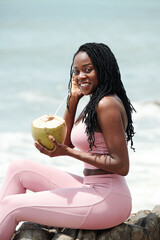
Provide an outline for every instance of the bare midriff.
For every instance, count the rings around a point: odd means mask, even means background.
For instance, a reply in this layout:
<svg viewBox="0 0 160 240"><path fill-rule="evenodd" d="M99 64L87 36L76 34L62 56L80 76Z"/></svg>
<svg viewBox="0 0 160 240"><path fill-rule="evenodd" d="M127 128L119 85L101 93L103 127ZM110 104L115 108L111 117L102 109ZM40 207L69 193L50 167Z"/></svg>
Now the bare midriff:
<svg viewBox="0 0 160 240"><path fill-rule="evenodd" d="M111 174L113 173L100 169L90 169L84 168L83 172L84 176L99 175Z"/></svg>

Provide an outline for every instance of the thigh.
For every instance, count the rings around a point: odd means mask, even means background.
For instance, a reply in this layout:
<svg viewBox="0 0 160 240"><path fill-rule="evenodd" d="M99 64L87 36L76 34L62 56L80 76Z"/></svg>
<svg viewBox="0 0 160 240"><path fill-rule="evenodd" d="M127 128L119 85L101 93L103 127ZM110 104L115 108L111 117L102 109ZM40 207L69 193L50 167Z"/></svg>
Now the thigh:
<svg viewBox="0 0 160 240"><path fill-rule="evenodd" d="M83 177L78 176L61 170L54 167L43 164L37 162L21 159L19 160L13 161L10 165L8 169L3 183L1 188L0 195L0 202L6 197L10 195L22 194L26 192L26 189L30 190L34 192L43 191L60 188L77 187L81 187L83 182Z"/></svg>
<svg viewBox="0 0 160 240"><path fill-rule="evenodd" d="M83 188L69 188L59 189L48 191L31 193L9 196L5 198L2 204L1 213L4 220L5 218L9 225L11 220L16 219L18 222L23 221L29 221L44 224L50 225L56 227L80 228L83 223L86 219L91 209L93 204L97 203L97 196L92 188L81 187Z"/></svg>
<svg viewBox="0 0 160 240"><path fill-rule="evenodd" d="M78 176L61 170L52 166L47 165L32 161L24 159L22 160L17 160L15 161L11 164L12 166L8 174L9 174L9 178L11 178L11 176L15 175L19 177L20 181L26 189L28 189L32 191L42 191L59 188L78 187L82 185L83 181L83 177Z"/></svg>

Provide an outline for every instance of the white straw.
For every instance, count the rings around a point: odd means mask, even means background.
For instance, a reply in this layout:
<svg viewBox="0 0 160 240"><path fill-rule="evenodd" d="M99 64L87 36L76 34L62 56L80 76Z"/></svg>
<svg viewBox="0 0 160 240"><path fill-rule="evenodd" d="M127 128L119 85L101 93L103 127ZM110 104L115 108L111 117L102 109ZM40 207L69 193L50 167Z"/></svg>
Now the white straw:
<svg viewBox="0 0 160 240"><path fill-rule="evenodd" d="M54 114L55 115L56 115L64 103L67 97L67 94L59 106Z"/></svg>

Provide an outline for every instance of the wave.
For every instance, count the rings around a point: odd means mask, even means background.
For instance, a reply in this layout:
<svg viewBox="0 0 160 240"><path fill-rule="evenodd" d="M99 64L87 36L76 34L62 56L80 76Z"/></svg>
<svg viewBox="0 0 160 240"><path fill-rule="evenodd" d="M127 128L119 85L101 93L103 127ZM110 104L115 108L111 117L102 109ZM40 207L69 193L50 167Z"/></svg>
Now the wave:
<svg viewBox="0 0 160 240"><path fill-rule="evenodd" d="M157 119L160 119L160 102L158 101L153 101L151 102L134 102L133 105L135 108L137 113L135 114L135 118L137 119L143 117L141 116L145 117Z"/></svg>
<svg viewBox="0 0 160 240"><path fill-rule="evenodd" d="M42 103L49 102L55 102L59 103L59 100L57 98L44 94L40 92L34 92L29 91L25 92L22 92L17 95L17 99L21 100L25 102L30 102L35 103L39 102L40 103L44 102Z"/></svg>
<svg viewBox="0 0 160 240"><path fill-rule="evenodd" d="M47 102L57 101L58 102L63 101L63 98L66 96L67 92L65 94L64 88L63 90L64 86L63 85L59 85L55 87L54 96L53 93L51 93L47 94L42 91L43 92L25 91L21 92L15 97L18 99L20 99L26 102ZM133 102L133 105L137 111L138 112L142 111L143 113L146 109L146 112L154 110L152 111L156 112L154 111L160 111L160 102L159 100L155 100L153 101L145 101ZM61 95L60 93L59 95L55 94L58 92L63 94ZM64 91L64 95L63 93ZM148 108L148 111L147 110Z"/></svg>
<svg viewBox="0 0 160 240"><path fill-rule="evenodd" d="M79 165L79 163L70 158L67 158L68 160L66 161L66 157L61 157L60 161L58 157L54 157L54 161L50 161L52 160L47 156L43 154L42 154L35 148L33 139L31 133L17 132L2 132L4 133L0 133L0 150L1 148L0 155L0 159L1 167L3 166L7 166L12 160L25 158L34 160L35 161L44 162L52 165L52 164L57 167L75 171L77 169L77 172L79 172L79 168L77 168L77 164ZM1 170L0 175L4 173Z"/></svg>

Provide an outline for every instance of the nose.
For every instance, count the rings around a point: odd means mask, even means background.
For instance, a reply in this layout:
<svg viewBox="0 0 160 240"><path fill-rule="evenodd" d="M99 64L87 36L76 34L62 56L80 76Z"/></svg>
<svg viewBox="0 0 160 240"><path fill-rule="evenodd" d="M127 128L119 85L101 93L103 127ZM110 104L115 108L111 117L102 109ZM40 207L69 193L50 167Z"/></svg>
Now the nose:
<svg viewBox="0 0 160 240"><path fill-rule="evenodd" d="M83 79L87 76L86 75L85 73L81 71L79 74L78 79Z"/></svg>

